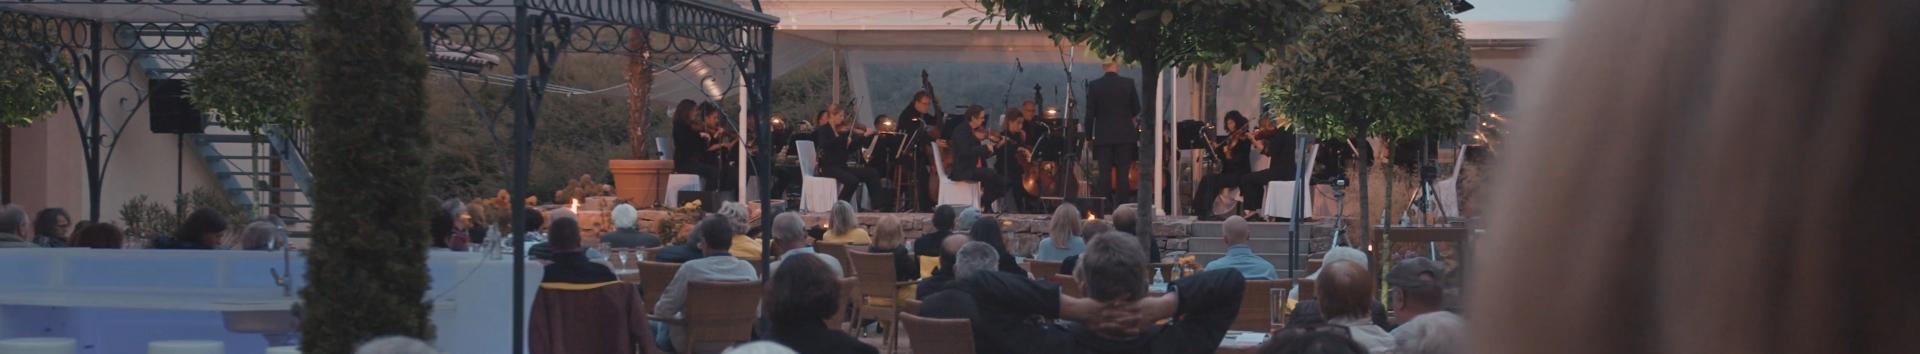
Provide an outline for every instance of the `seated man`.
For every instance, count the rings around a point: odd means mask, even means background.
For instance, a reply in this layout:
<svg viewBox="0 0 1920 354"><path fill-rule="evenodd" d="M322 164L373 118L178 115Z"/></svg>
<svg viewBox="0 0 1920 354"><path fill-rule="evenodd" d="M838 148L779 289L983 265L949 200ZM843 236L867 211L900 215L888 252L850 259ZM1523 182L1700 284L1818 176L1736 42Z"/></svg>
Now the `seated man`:
<svg viewBox="0 0 1920 354"><path fill-rule="evenodd" d="M661 246L661 241L657 236L639 230L637 224L638 212L631 204L620 204L612 210L611 217L616 227L614 231L601 236L601 242L613 248L648 248Z"/></svg>
<svg viewBox="0 0 1920 354"><path fill-rule="evenodd" d="M918 290L917 298L928 301L937 296L969 296L956 291L949 291L953 282L966 278L982 270L991 271L997 268L998 252L989 245L982 242L967 241L965 236L955 235L948 239L964 244L960 249L947 259L951 259L948 269L952 272L944 272L922 282ZM923 307L921 314L927 316L938 316L938 318L962 318L969 317L956 312L946 311L951 309L928 311Z"/></svg>
<svg viewBox="0 0 1920 354"><path fill-rule="evenodd" d="M730 221L717 216L707 216L697 225L693 236L700 240L698 248L704 253L704 257L683 263L672 280L662 293L652 314L677 318L681 316L687 302L688 283L694 281L719 282L758 282L760 277L752 264L733 256L728 252L734 235ZM684 329L669 329L661 323L656 323L656 342L664 349L687 348L684 336L674 335Z"/></svg>
<svg viewBox="0 0 1920 354"><path fill-rule="evenodd" d="M1179 280L1163 295L1148 295L1149 264L1137 239L1124 233L1112 232L1094 237L1080 259L1081 269L1074 274L1087 298L1064 295L1054 285L1000 272L978 272L956 284L953 291L971 296L934 296L922 307L970 316L979 353L1213 353L1218 347L1239 308L1245 279L1235 271L1211 271ZM1079 324L1062 326L1028 320L1035 316L1071 320ZM1162 319L1172 319L1166 325L1151 325Z"/></svg>
<svg viewBox="0 0 1920 354"><path fill-rule="evenodd" d="M1319 271L1316 280L1316 294L1318 298L1318 309L1327 324L1347 327L1350 337L1373 353L1395 353L1396 339L1380 326L1372 322L1371 299L1374 289L1372 277L1364 264L1351 261L1342 260L1328 263Z"/></svg>
<svg viewBox="0 0 1920 354"><path fill-rule="evenodd" d="M1245 219L1239 216L1231 216L1222 224L1223 242L1229 246L1224 256L1207 264L1205 270L1231 269L1240 272L1247 280L1271 280L1279 278L1273 265L1267 260L1256 255L1249 244L1249 227Z"/></svg>
<svg viewBox="0 0 1920 354"><path fill-rule="evenodd" d="M812 244L814 239L806 232L804 222L798 214L793 212L785 212L777 216L773 221L772 235L775 249L782 252L777 260L770 265L771 272L777 272L782 262L795 256L805 254L814 256L820 259L826 266L832 270L836 279L844 276L844 269L838 260L830 255L815 252Z"/></svg>
<svg viewBox="0 0 1920 354"><path fill-rule="evenodd" d="M917 286L915 298L924 300L948 288L957 278L957 253L963 246L971 241L966 234L952 234L943 238L941 253L939 257L939 266L934 269L931 276L925 277Z"/></svg>
<svg viewBox="0 0 1920 354"><path fill-rule="evenodd" d="M529 350L534 354L591 352L600 353L647 353L652 346L652 332L646 319L647 313L635 288L619 281L607 266L590 261L581 249L579 224L572 218L560 218L553 222L549 233L553 262L545 267L540 289L536 293L531 313Z"/></svg>
<svg viewBox="0 0 1920 354"><path fill-rule="evenodd" d="M1391 331L1400 353L1427 353L1444 354L1464 351L1462 344L1466 338L1463 321L1459 316L1443 309L1444 291L1441 279L1445 276L1444 265L1437 261L1423 257L1414 257L1397 262L1386 276L1386 281L1391 287L1389 298L1395 310L1392 314L1393 322L1399 325Z"/></svg>

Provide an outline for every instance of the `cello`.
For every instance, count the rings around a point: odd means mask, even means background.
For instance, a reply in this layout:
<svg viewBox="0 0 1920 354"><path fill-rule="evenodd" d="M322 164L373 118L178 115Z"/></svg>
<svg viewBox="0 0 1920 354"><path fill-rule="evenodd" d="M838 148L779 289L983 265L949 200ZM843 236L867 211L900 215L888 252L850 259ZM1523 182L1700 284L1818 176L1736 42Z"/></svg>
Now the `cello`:
<svg viewBox="0 0 1920 354"><path fill-rule="evenodd" d="M940 101L935 91L935 87L931 82L927 70L923 69L921 75L923 90L928 93L931 103L929 107L932 112L920 112L924 114L930 114L931 119L926 119L921 129L928 131L928 136L932 138L929 142L940 146L939 155L933 157L940 166L951 167L955 159L952 150L946 146L948 141L942 135L941 126L947 118ZM939 181L931 181L932 183L923 183L927 189L930 201L939 201ZM939 178L938 172L934 170L935 166L930 164L926 168L925 175ZM927 205L934 205L932 202Z"/></svg>
<svg viewBox="0 0 1920 354"><path fill-rule="evenodd" d="M1056 161L1034 160L1034 154L1030 152L1021 163L1023 172L1020 182L1021 186L1029 195L1037 197L1055 195L1058 191L1058 182L1054 175L1058 172ZM1037 149L1041 146L1040 142L1044 141L1048 135L1047 131L1029 131L1025 134L1039 134L1039 137L1030 148ZM1034 96L1033 100L1037 106L1045 102L1041 90L1041 86L1037 84L1034 87ZM1038 117L1024 117L1029 120L1035 119Z"/></svg>

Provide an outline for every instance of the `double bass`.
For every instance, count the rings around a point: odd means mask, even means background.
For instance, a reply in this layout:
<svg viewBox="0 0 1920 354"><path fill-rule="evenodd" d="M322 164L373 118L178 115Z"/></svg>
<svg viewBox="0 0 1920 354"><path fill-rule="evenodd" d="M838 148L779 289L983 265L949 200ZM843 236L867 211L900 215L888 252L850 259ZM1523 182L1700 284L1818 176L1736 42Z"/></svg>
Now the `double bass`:
<svg viewBox="0 0 1920 354"><path fill-rule="evenodd" d="M935 86L931 83L928 72L923 68L921 75L923 90L927 92L931 103L929 107L931 111L930 116L938 120L926 120L921 128L928 132L928 136L932 138L931 143L940 146L939 155L934 157L939 166L951 167L955 159L952 150L946 146L946 141L943 137L940 126L947 118L935 90ZM927 194L932 202L939 200L940 180L932 183L923 183L928 190ZM938 171L934 170L935 166L930 164L926 168L925 175L939 178ZM925 115L930 112L921 112Z"/></svg>
<svg viewBox="0 0 1920 354"><path fill-rule="evenodd" d="M1058 170L1057 163L1053 161L1035 160L1033 153L1029 153L1021 163L1023 174L1020 178L1021 187L1031 196L1049 196L1056 195L1059 191L1058 181L1054 177ZM1041 90L1041 86L1037 84L1034 87L1034 96L1033 100L1037 106L1045 102ZM1048 138L1048 131L1030 131L1026 134L1040 134L1032 149L1039 149L1040 142ZM1038 117L1025 117L1030 120Z"/></svg>

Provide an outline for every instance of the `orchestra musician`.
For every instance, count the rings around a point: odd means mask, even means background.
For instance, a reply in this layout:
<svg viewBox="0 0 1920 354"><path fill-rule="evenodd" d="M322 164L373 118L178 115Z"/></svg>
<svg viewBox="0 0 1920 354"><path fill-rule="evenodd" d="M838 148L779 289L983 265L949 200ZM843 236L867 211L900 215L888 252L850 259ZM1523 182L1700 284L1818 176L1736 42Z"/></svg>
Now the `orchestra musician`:
<svg viewBox="0 0 1920 354"><path fill-rule="evenodd" d="M1134 194L1133 186L1128 185L1129 177L1125 176L1130 170L1138 155L1139 126L1135 120L1141 112L1141 103L1134 80L1118 74L1120 66L1117 62L1108 62L1103 67L1105 75L1087 84L1086 101L1088 105L1086 135L1092 138L1091 149L1098 166L1094 186L1095 195L1108 196L1108 208L1131 199Z"/></svg>
<svg viewBox="0 0 1920 354"><path fill-rule="evenodd" d="M1192 207L1194 214L1208 219L1214 215L1212 209L1215 198L1225 189L1241 186L1242 179L1252 171L1248 156L1251 148L1249 132L1245 131L1248 121L1239 111L1230 111L1225 116L1224 127L1228 132L1227 137L1211 144L1208 148L1221 164L1219 172L1202 177L1195 191Z"/></svg>
<svg viewBox="0 0 1920 354"><path fill-rule="evenodd" d="M906 160L897 163L898 166L929 166L929 161L937 163L938 156L930 156L925 144L932 142L939 137L929 128L938 127L943 118L933 113L933 93L923 90L915 93L912 99L897 117L897 131L905 135L907 152L902 157ZM929 188L919 188L903 187L904 196L916 201L915 208L930 211L932 196ZM929 168L902 168L911 172L905 172L897 182L909 181L923 185L933 180L932 173Z"/></svg>
<svg viewBox="0 0 1920 354"><path fill-rule="evenodd" d="M1009 181L1018 181L1022 178L1026 164L1031 161L1034 145L1037 139L1044 131L1032 127L1032 116L1025 115L1025 109L1007 109L1003 122L1002 140L1005 143L996 150L998 170L1004 173L1004 177ZM1024 211L1033 210L1029 207L1039 204L1037 197L1029 194L1024 188L1012 188L1011 211Z"/></svg>
<svg viewBox="0 0 1920 354"><path fill-rule="evenodd" d="M837 108L820 112L819 125L813 133L814 144L820 148L819 166L817 171L820 176L835 179L841 188L837 199L852 202L853 195L863 186L877 192L880 187L880 173L871 168L860 166L851 166L847 163L859 152L861 139L872 136L872 131L859 127L849 119Z"/></svg>
<svg viewBox="0 0 1920 354"><path fill-rule="evenodd" d="M952 124L955 129L946 134L954 156L954 165L949 168L950 178L956 181L972 181L980 183L982 190L980 205L983 212L992 213L992 203L1005 193L1006 178L987 166L985 162L996 150L995 144L988 141L989 137L985 128L986 114L984 107L975 105L968 108L964 125L959 123Z"/></svg>
<svg viewBox="0 0 1920 354"><path fill-rule="evenodd" d="M1242 198L1249 211L1259 208L1263 206L1266 188L1270 181L1295 181L1296 157L1295 135L1291 132L1276 126L1276 119L1268 114L1263 114L1261 126L1251 137L1254 149L1269 157L1269 168L1251 173L1241 178L1240 189Z"/></svg>
<svg viewBox="0 0 1920 354"><path fill-rule="evenodd" d="M702 184L716 190L730 189L728 169L723 167L720 155L732 145L730 141L716 141L714 126L721 126L718 122L719 108L711 103L697 104L691 100L682 100L677 104L673 113L674 125L672 129L674 168L675 173L692 174L699 176Z"/></svg>

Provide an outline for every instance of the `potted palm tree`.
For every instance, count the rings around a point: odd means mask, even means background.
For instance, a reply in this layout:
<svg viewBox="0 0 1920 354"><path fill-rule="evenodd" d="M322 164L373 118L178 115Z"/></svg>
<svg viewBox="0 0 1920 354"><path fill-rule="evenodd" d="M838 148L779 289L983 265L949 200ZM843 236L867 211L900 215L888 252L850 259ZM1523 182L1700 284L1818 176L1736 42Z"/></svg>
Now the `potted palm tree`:
<svg viewBox="0 0 1920 354"><path fill-rule="evenodd" d="M628 128L630 150L633 155L628 159L609 159L609 168L614 180L613 186L616 195L636 205L652 205L660 202L668 175L672 173L674 166L672 161L649 151L648 133L652 127L652 120L647 117L650 92L653 81L650 46L651 34L639 28L628 31L628 49L630 53L625 75L628 86Z"/></svg>

